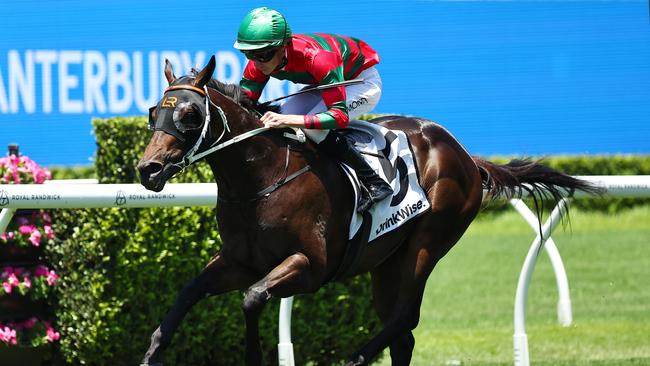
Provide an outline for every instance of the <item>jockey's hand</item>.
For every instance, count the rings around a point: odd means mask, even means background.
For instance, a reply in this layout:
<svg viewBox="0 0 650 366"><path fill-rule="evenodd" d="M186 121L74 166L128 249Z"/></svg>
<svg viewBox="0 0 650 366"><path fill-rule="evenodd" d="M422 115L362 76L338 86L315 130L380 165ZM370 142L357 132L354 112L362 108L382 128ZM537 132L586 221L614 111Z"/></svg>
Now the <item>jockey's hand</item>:
<svg viewBox="0 0 650 366"><path fill-rule="evenodd" d="M304 127L304 117L301 115L285 115L272 112L267 112L259 119L264 123L265 127L277 128L294 127Z"/></svg>

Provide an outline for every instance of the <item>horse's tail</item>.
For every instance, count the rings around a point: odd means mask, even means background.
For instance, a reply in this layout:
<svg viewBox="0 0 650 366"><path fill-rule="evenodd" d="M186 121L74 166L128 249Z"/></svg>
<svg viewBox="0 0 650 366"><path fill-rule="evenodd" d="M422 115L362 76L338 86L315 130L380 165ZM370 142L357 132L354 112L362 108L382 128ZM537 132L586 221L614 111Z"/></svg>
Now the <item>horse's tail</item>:
<svg viewBox="0 0 650 366"><path fill-rule="evenodd" d="M574 191L579 190L591 194L600 195L604 193L604 189L584 180L578 179L541 164L541 160L533 161L529 159L515 159L504 165L495 164L477 157L472 157L481 172L483 186L493 198L502 197L511 198L516 197L520 198L526 191L535 201L535 206L539 200L550 198L557 203L565 196L571 195Z"/></svg>

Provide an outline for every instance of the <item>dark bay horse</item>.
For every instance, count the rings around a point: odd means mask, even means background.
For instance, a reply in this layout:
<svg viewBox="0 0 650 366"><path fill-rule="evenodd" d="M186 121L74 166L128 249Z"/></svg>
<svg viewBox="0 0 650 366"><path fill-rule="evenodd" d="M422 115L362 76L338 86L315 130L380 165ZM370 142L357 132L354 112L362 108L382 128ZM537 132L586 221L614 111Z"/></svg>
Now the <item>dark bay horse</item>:
<svg viewBox="0 0 650 366"><path fill-rule="evenodd" d="M202 298L236 290L245 290L242 306L246 322L246 361L249 366L263 364L257 323L263 307L272 297L279 298L316 291L336 275L346 251L348 227L353 210L353 191L338 164L326 158L311 143L299 144L283 136L283 130L257 130L263 126L258 117L266 108L242 96L237 85L225 85L212 79L215 63L213 56L206 67L193 75L176 78L169 63L165 67L165 74L170 86L150 115L150 123L155 131L138 166L142 184L149 190L160 191L168 179L211 147L221 146L205 156L218 185L217 219L223 244L201 273L182 289L173 307L153 334L142 364L149 365L160 364L162 353L169 345L174 331L190 308ZM433 122L418 118L387 116L371 121L407 133L419 174L419 181L431 204L429 211L399 228L375 240L366 250L353 275L370 271L372 280L373 304L385 327L352 356L346 365L365 365L388 346L393 365L409 365L415 341L411 331L417 326L425 283L435 265L461 237L478 212L482 202L484 187L491 194L517 195L523 189L542 194L549 193L556 201L567 192L577 189L593 193L598 190L588 184L534 162L515 160L505 165L499 165L471 156L449 132ZM262 131L251 137L250 131Z"/></svg>

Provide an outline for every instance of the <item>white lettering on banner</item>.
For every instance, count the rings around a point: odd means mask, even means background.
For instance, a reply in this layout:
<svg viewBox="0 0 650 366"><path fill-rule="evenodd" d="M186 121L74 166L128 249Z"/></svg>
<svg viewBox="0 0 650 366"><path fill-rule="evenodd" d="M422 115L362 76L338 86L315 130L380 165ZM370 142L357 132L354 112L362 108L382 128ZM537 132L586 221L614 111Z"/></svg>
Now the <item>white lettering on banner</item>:
<svg viewBox="0 0 650 366"><path fill-rule="evenodd" d="M142 52L134 52L133 56L134 98L135 103L138 110L146 110L150 107L155 104L159 95L157 80L159 74L158 59L157 54L154 52L149 53L148 58L148 63L149 77L148 75L149 85L148 89L149 91L148 97L144 98L144 82L143 78L145 74L143 60Z"/></svg>
<svg viewBox="0 0 650 366"><path fill-rule="evenodd" d="M131 73L130 62L127 54L122 51L110 51L108 54L108 71L109 75L108 84L109 112L114 113L123 113L128 111L131 105L132 99L132 85L129 77ZM122 96L120 99L120 93Z"/></svg>
<svg viewBox="0 0 650 366"><path fill-rule="evenodd" d="M3 62L0 55L0 113L5 114L62 113L67 114L90 113L130 113L135 109L139 112L146 113L149 107L155 104L168 84L163 71L164 59L169 59L178 76L188 74L192 67L201 68L210 56L206 52L174 51L167 50L143 52L137 50L128 52L120 50L103 51L93 50L19 50L13 49L6 52L7 63ZM243 68L242 58L236 51L218 51L216 55L216 62L215 78L226 83L239 83ZM292 87L291 83L272 79L264 90L265 99L287 95L286 89Z"/></svg>
<svg viewBox="0 0 650 366"><path fill-rule="evenodd" d="M25 66L21 64L19 55L17 51L13 50L9 52L9 60L8 64L9 68L12 72L8 73L9 79L9 92L10 108L12 113L18 113L19 110L18 95L20 93L24 108L26 113L34 113L35 108L34 87L34 65L33 54L31 50L25 51Z"/></svg>
<svg viewBox="0 0 650 366"><path fill-rule="evenodd" d="M68 66L71 64L81 64L82 58L82 53L79 51L62 51L59 55L58 67L59 79L59 108L62 113L83 113L83 106L82 101L70 99L69 92L71 89L75 89L79 87L79 77L73 74L69 74Z"/></svg>
<svg viewBox="0 0 650 366"><path fill-rule="evenodd" d="M236 54L229 51L225 52L221 51L216 53L216 59L217 65L215 78L223 82L228 83L239 83L242 74L242 70L240 61ZM225 72L229 69L229 73Z"/></svg>
<svg viewBox="0 0 650 366"><path fill-rule="evenodd" d="M57 55L56 51L50 50L37 50L34 55L35 62L41 64L42 84L41 82L42 90L42 108L44 113L52 113L52 66L57 60Z"/></svg>
<svg viewBox="0 0 650 366"><path fill-rule="evenodd" d="M84 58L83 79L85 84L84 87L84 104L86 113L91 113L94 111L101 113L105 113L107 109L102 88L106 80L107 70L105 61L102 54L97 51L86 51L84 54Z"/></svg>
<svg viewBox="0 0 650 366"><path fill-rule="evenodd" d="M0 113L4 113L3 114L8 112L7 103L7 95L4 86L4 81L2 76L2 72L0 72Z"/></svg>

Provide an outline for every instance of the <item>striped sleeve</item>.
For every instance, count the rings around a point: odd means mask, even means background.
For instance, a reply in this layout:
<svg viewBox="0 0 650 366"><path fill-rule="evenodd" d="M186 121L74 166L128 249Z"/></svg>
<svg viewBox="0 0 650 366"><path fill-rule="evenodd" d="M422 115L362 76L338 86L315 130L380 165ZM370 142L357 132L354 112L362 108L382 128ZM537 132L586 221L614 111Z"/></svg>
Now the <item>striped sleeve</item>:
<svg viewBox="0 0 650 366"><path fill-rule="evenodd" d="M240 83L240 88L244 91L247 96L256 101L260 98L262 91L270 78L255 67L254 63L249 61L246 66Z"/></svg>
<svg viewBox="0 0 650 366"><path fill-rule="evenodd" d="M344 86L322 90L321 95L328 110L318 114L305 116L305 124L307 128L320 129L326 129L345 128L349 122L349 118L346 103L346 92ZM319 85L327 85L345 80L343 73L343 65L341 57L337 53L322 51L313 58L311 73Z"/></svg>

